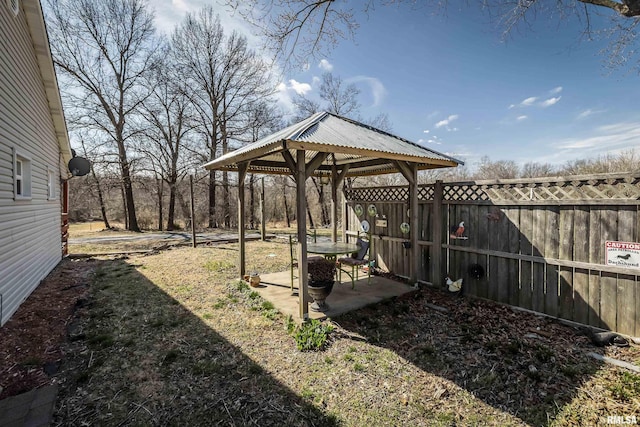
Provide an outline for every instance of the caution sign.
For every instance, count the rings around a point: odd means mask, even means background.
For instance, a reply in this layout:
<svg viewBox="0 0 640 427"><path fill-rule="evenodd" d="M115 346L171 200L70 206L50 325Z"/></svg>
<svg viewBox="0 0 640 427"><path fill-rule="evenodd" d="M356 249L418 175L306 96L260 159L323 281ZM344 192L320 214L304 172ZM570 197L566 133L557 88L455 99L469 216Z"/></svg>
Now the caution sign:
<svg viewBox="0 0 640 427"><path fill-rule="evenodd" d="M611 241L605 241L605 264L611 266L615 266L631 268L640 268L640 243Z"/></svg>

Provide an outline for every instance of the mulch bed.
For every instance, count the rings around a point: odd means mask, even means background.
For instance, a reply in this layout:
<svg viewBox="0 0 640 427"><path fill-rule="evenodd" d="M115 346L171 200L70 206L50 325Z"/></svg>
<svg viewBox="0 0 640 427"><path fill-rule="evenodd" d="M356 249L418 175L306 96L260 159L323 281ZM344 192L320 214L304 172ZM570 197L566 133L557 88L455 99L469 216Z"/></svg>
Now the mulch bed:
<svg viewBox="0 0 640 427"><path fill-rule="evenodd" d="M67 336L67 328L78 308L84 304L91 273L94 269L94 262L63 260L38 287L5 325L0 327L0 399L20 394L29 390L53 383L53 376L57 371L64 356L62 346Z"/></svg>

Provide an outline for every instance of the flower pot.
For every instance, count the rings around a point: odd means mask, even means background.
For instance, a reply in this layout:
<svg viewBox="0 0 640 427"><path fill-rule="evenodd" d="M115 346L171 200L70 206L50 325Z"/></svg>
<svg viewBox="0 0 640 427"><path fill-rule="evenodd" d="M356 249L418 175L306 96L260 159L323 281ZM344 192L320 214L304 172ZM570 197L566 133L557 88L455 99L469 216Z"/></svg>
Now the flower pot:
<svg viewBox="0 0 640 427"><path fill-rule="evenodd" d="M325 300L329 295L333 289L334 281L330 281L318 282L310 281L308 286L308 290L309 294L313 299L314 301L311 305L311 309L314 311L323 312L327 311L329 307Z"/></svg>

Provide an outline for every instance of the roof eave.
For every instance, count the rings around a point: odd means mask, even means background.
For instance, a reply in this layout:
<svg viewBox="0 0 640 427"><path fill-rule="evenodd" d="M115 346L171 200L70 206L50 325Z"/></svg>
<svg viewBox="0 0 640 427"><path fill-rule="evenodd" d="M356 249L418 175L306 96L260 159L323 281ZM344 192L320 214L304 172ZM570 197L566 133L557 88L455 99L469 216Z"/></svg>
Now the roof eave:
<svg viewBox="0 0 640 427"><path fill-rule="evenodd" d="M274 152L277 148L282 147L283 143L282 141L275 141L264 146L252 150L239 153L231 152L204 164L202 167L208 170L222 170L236 164L245 162L260 158L267 154Z"/></svg>
<svg viewBox="0 0 640 427"><path fill-rule="evenodd" d="M24 0L24 8L26 19L34 46L35 51L48 103L59 148L62 159L65 165L72 159L72 152L64 115L62 103L52 57L43 13L39 0ZM70 177L71 173L67 170L66 176Z"/></svg>

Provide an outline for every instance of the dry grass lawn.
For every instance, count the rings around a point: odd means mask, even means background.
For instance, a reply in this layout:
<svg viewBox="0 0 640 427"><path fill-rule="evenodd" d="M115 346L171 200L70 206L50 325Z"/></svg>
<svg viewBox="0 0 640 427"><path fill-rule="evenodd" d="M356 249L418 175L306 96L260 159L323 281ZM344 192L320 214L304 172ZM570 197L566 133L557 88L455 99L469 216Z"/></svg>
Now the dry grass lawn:
<svg viewBox="0 0 640 427"><path fill-rule="evenodd" d="M586 338L565 325L489 303L467 300L426 289L413 298L384 303L334 319L336 328L325 351L300 352L287 329L287 320L241 282L236 282L237 244L196 248L180 247L147 256L95 260L90 288L90 304L81 310L57 380L62 385L54 418L54 425L228 425L232 426L333 425L357 426L436 425L593 425L605 423L608 415L640 415L640 377L608 365L604 366L585 355L590 350L638 363L639 348L602 350L592 346ZM249 242L247 271L272 272L287 269L287 245L276 242ZM430 302L448 308L447 314L429 308Z"/></svg>

